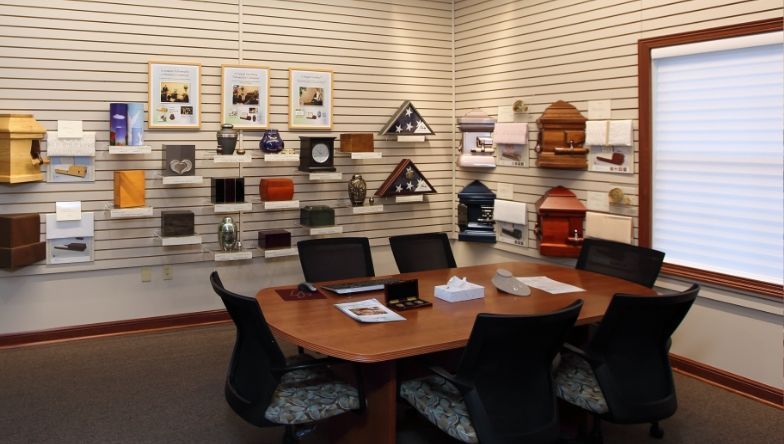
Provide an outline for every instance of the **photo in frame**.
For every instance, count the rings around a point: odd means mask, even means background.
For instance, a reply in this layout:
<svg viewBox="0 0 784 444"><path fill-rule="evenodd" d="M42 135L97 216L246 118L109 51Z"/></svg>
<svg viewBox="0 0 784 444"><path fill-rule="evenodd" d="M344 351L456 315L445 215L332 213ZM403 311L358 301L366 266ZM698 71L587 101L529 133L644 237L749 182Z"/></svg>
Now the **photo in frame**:
<svg viewBox="0 0 784 444"><path fill-rule="evenodd" d="M201 98L200 93L201 65L196 63L176 62L156 62L150 61L148 65L148 91L149 113L148 128L193 129L201 128Z"/></svg>
<svg viewBox="0 0 784 444"><path fill-rule="evenodd" d="M324 69L289 68L289 129L331 129L332 125L333 89L333 71Z"/></svg>
<svg viewBox="0 0 784 444"><path fill-rule="evenodd" d="M269 128L269 68L261 66L225 64L221 66L222 79L221 94L221 124L233 124L235 129L263 130Z"/></svg>

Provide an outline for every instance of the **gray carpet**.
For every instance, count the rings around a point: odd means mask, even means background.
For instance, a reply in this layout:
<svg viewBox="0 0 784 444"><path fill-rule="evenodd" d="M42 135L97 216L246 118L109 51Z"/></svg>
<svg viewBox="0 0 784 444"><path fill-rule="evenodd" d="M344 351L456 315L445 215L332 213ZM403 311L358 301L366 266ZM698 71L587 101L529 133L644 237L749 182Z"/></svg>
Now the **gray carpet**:
<svg viewBox="0 0 784 444"><path fill-rule="evenodd" d="M222 396L225 372L234 337L233 327L227 324L159 332L109 337L0 350L0 443L279 443L281 429L258 429L245 423L233 414ZM620 426L604 424L605 443L781 443L784 435L784 412L687 377L676 375L680 407L675 416L663 422L665 437L662 442L648 438L646 426ZM400 415L399 442L409 444L454 442L415 415ZM308 435L304 444L322 443L317 435Z"/></svg>

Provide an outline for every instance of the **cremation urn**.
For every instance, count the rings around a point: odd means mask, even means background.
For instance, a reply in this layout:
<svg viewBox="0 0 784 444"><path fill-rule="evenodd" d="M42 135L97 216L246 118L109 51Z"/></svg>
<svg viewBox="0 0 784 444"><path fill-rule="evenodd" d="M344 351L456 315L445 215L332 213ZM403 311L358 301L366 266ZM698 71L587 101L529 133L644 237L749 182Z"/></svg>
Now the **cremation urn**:
<svg viewBox="0 0 784 444"><path fill-rule="evenodd" d="M236 249L238 240L238 232L237 227L233 220L230 216L224 217L219 226L218 235L219 245L223 251L231 251Z"/></svg>
<svg viewBox="0 0 784 444"><path fill-rule="evenodd" d="M361 175L355 174L349 182L348 187L349 198L351 202L352 206L362 206L367 192L367 186L364 180Z"/></svg>

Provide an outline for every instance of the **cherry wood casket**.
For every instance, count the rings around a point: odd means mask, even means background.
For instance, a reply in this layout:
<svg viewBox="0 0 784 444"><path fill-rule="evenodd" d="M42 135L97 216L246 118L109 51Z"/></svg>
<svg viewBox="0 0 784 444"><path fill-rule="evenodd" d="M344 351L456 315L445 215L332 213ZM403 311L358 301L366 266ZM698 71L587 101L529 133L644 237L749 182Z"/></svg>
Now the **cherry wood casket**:
<svg viewBox="0 0 784 444"><path fill-rule="evenodd" d="M559 186L551 189L536 202L537 220L536 232L539 243L539 250L541 254L547 256L578 257L583 239L583 227L586 215L586 208L569 189Z"/></svg>
<svg viewBox="0 0 784 444"><path fill-rule="evenodd" d="M22 213L20 214L12 214L0 215L0 268L17 268L40 261L46 258L46 243L40 240L40 216L36 213Z"/></svg>
<svg viewBox="0 0 784 444"><path fill-rule="evenodd" d="M572 105L563 101L557 101L549 106L537 121L539 132L536 150L538 152L537 167L567 169L586 170L588 166L587 157L588 149L584 147L585 135L585 123L587 119Z"/></svg>

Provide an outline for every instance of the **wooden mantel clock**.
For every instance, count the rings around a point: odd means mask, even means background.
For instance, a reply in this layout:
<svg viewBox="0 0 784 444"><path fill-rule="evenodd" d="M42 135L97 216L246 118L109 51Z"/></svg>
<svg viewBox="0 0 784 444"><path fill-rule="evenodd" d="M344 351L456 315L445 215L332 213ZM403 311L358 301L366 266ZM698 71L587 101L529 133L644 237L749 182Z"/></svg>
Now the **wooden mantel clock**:
<svg viewBox="0 0 784 444"><path fill-rule="evenodd" d="M300 136L300 160L299 171L308 172L332 172L336 171L334 164L334 137L310 137Z"/></svg>

